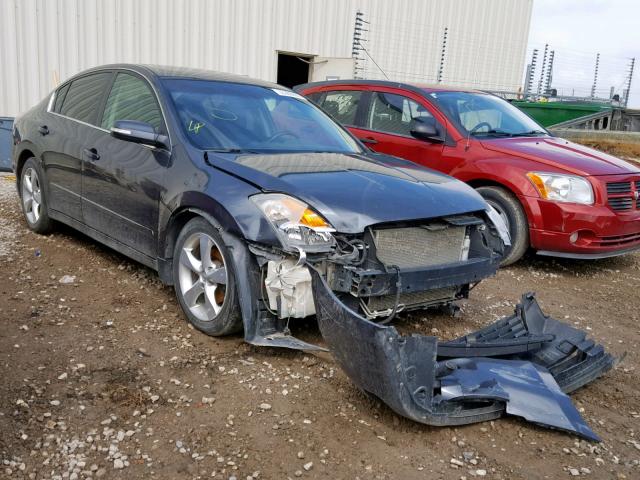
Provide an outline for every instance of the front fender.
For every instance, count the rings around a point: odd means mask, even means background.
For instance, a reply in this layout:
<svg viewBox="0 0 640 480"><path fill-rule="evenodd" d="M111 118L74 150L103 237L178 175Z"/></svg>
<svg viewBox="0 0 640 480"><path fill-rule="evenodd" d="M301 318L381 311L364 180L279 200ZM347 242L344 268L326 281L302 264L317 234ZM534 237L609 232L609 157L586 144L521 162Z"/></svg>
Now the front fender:
<svg viewBox="0 0 640 480"><path fill-rule="evenodd" d="M471 183L481 181L503 185L517 196L529 196L536 197L540 195L525 174L536 169L531 164L531 162L517 157L497 157L499 158L478 159L473 162L473 170L470 171L463 168L459 169L455 169L449 174L467 183Z"/></svg>

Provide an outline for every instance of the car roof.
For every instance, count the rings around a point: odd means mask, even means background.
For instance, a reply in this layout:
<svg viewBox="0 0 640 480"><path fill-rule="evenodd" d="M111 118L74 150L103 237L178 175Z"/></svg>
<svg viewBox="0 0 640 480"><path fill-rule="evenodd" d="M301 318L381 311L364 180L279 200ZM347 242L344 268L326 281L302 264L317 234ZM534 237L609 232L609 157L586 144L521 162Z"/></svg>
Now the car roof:
<svg viewBox="0 0 640 480"><path fill-rule="evenodd" d="M370 80L348 79L337 80L313 82L298 85L293 89L298 92L311 88L317 87L332 86L360 85L371 86L382 86L394 88L400 88L416 92L422 94L427 93L447 91L457 92L486 93L482 91L468 88L443 85L437 84L438 85L406 83L387 80Z"/></svg>
<svg viewBox="0 0 640 480"><path fill-rule="evenodd" d="M203 69L149 64L136 64L118 63L98 66L81 72L75 76L80 76L89 73L107 70L121 69L134 71L144 76L151 77L155 77L159 79L170 78L175 78L199 80L217 81L251 85L288 90L286 87L274 83L256 79L246 76Z"/></svg>

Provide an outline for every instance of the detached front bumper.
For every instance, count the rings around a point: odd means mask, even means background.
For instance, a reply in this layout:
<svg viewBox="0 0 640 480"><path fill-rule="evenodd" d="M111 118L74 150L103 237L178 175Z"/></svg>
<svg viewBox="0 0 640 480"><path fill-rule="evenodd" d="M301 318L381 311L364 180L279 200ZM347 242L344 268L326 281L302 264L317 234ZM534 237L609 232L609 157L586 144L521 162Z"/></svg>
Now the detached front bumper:
<svg viewBox="0 0 640 480"><path fill-rule="evenodd" d="M416 335L402 336L392 327L387 327L368 321L341 303L319 274L312 270L313 291L319 328L337 362L360 389L379 398L400 415L428 425L459 425L494 419L506 413L521 416L533 422L572 432L591 440L599 440L598 436L588 427L565 394L579 388L612 368L615 361L602 347L587 339L585 333L551 318L544 316L532 295L524 295L514 314L474 333L450 342L439 343L437 337Z"/></svg>
<svg viewBox="0 0 640 480"><path fill-rule="evenodd" d="M531 244L540 254L576 258L604 258L628 253L640 248L640 209L617 212L604 205L582 205L549 201L531 197L519 197L527 209L530 222L530 232Z"/></svg>

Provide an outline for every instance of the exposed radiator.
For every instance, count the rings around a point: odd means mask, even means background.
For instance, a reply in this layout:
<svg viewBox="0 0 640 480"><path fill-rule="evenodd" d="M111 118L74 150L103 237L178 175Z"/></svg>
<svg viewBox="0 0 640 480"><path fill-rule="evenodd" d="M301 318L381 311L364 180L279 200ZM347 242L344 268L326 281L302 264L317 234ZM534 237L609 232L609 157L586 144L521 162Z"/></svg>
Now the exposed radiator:
<svg viewBox="0 0 640 480"><path fill-rule="evenodd" d="M377 229L372 232L377 252L378 259L387 266L395 265L402 269L407 268L433 266L456 262L465 259L465 241L466 227L446 224L427 226L400 228Z"/></svg>

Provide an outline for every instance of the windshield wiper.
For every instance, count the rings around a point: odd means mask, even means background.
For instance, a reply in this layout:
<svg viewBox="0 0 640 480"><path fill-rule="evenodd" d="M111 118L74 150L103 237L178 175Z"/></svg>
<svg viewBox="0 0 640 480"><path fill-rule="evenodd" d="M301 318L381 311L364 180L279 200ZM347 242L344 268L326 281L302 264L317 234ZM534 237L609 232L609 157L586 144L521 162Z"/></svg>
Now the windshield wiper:
<svg viewBox="0 0 640 480"><path fill-rule="evenodd" d="M217 153L234 153L238 154L243 153L261 153L259 152L254 150L238 148L211 148L207 149L208 152Z"/></svg>
<svg viewBox="0 0 640 480"><path fill-rule="evenodd" d="M509 137L514 136L514 134L501 130L495 129L491 129L493 130L473 132L475 133L472 134L475 136L483 135L494 136L502 136Z"/></svg>
<svg viewBox="0 0 640 480"><path fill-rule="evenodd" d="M531 131L525 132L514 133L513 136L531 136L541 135L545 135L549 134L545 131L539 130L529 130Z"/></svg>

